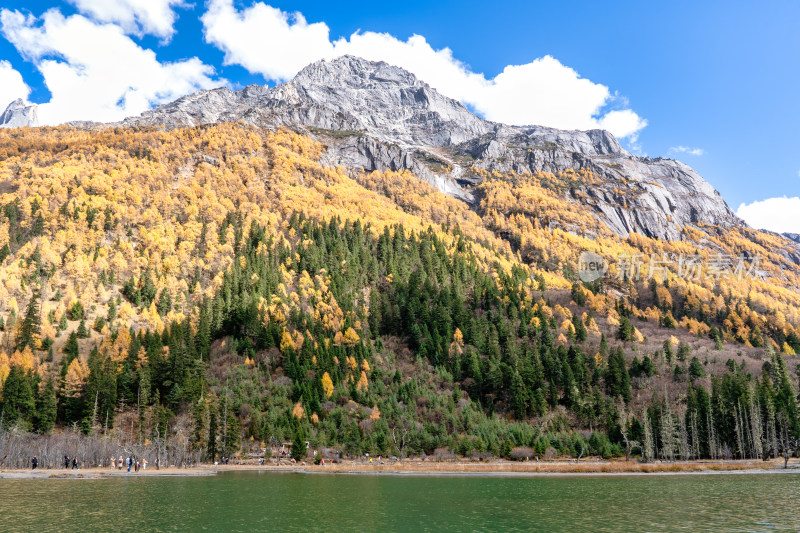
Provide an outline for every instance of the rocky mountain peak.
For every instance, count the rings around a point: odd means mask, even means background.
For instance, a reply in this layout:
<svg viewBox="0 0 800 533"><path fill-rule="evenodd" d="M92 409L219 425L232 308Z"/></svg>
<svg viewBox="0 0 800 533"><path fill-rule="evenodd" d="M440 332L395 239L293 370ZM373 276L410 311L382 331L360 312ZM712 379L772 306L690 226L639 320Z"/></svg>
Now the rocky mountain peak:
<svg viewBox="0 0 800 533"><path fill-rule="evenodd" d="M593 185L575 184L563 193L571 200L585 203L618 235L636 233L671 240L680 239L685 226L709 224L725 227L742 224L716 190L689 167L674 160L636 156L626 151L612 134L604 130L570 131L540 126L518 126L490 122L475 115L459 102L445 96L408 71L392 65L351 56L314 62L300 71L290 82L272 87L254 85L235 92L224 88L198 92L123 121L123 125L146 125L187 126L237 120L270 128L283 126L308 132L328 146L323 162L359 170L409 169L444 192L471 203L476 201L470 187L481 179L481 170L516 173L590 171L597 179Z"/></svg>
<svg viewBox="0 0 800 533"><path fill-rule="evenodd" d="M0 117L0 127L10 128L23 127L36 127L39 125L38 118L38 106L35 104L28 104L22 99L16 99L10 103Z"/></svg>
<svg viewBox="0 0 800 533"><path fill-rule="evenodd" d="M363 131L383 141L411 145L439 146L457 144L494 130L494 125L477 117L459 102L444 96L406 70L381 62L375 62L352 56L343 56L332 60L321 60L306 67L284 86L277 87L269 93L275 105L312 105L329 110L335 111L328 122L322 117L315 118L321 123L317 127L328 129L343 129Z"/></svg>
<svg viewBox="0 0 800 533"><path fill-rule="evenodd" d="M345 55L330 60L322 59L309 64L305 67L291 80L294 84L304 86L318 85L333 86L352 85L358 87L363 87L374 82L387 82L401 86L423 86L428 87L426 83L420 81L410 72L382 61L370 61L353 55Z"/></svg>

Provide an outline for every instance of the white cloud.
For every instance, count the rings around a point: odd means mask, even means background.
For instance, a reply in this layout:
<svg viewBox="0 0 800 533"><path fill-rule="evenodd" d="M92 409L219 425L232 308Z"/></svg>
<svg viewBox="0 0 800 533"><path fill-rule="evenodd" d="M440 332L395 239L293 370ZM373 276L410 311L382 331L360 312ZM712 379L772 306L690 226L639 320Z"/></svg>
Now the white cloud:
<svg viewBox="0 0 800 533"><path fill-rule="evenodd" d="M201 18L206 30L205 39L225 52L224 64L238 64L253 72L261 73L268 79L285 81L306 65L333 52L333 47L329 40L329 28L323 23L308 24L301 13L288 14L262 3L256 3L242 12L235 11L231 1L210 0L208 10Z"/></svg>
<svg viewBox="0 0 800 533"><path fill-rule="evenodd" d="M629 109L624 109L620 110L612 110L603 115L599 122L600 127L609 131L618 132L614 134L621 137L629 137L632 144L637 141L639 131L647 126L647 120L641 117L633 111Z"/></svg>
<svg viewBox="0 0 800 533"><path fill-rule="evenodd" d="M30 93L30 89L24 81L20 73L13 68L10 62L4 60L0 60L0 114L4 111L8 104L21 97L25 101Z"/></svg>
<svg viewBox="0 0 800 533"><path fill-rule="evenodd" d="M201 17L205 30L205 39L225 52L225 64L238 64L271 80L286 81L309 63L316 60L350 54L373 60L382 60L406 69L444 94L471 106L487 119L518 125L536 124L568 129L606 128L619 137L633 138L648 122L630 109L605 110L611 104L625 104L624 100L612 95L607 86L592 82L548 55L523 65L510 65L494 78L488 79L453 57L451 49L435 50L422 36L414 35L404 42L386 33L358 32L348 37L331 42L328 26L323 22L309 24L300 13L290 14L260 2L242 11L236 10L232 0L209 0L207 12Z"/></svg>
<svg viewBox="0 0 800 533"><path fill-rule="evenodd" d="M172 8L183 6L183 0L68 0L81 12L90 15L95 21L115 23L120 26L125 32L138 35L153 34L166 40L174 34L175 13Z"/></svg>
<svg viewBox="0 0 800 533"><path fill-rule="evenodd" d="M689 155L700 156L704 154L704 150L700 148L693 148L680 145L682 146L671 147L668 152L675 154L680 153L684 153Z"/></svg>
<svg viewBox="0 0 800 533"><path fill-rule="evenodd" d="M780 233L790 232L795 233L800 233L800 218L797 214L800 210L800 197L777 197L754 202L749 204L742 203L737 210L737 215L754 228L769 230Z"/></svg>
<svg viewBox="0 0 800 533"><path fill-rule="evenodd" d="M172 63L160 63L152 50L141 48L128 37L119 26L111 24L99 24L77 14L66 18L57 10L49 10L40 18L5 9L0 11L0 27L3 34L27 59L32 60L42 74L52 97L50 101L39 106L39 117L41 124L57 124L72 120L114 121L140 113L155 105L167 102L198 89L219 86L223 82L213 79L214 69L195 58Z"/></svg>

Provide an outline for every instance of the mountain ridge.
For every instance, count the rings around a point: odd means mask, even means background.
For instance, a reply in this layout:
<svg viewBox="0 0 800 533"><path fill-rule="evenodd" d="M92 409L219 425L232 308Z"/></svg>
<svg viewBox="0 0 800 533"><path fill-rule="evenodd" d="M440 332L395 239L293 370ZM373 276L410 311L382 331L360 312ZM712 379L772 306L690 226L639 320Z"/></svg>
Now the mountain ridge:
<svg viewBox="0 0 800 533"><path fill-rule="evenodd" d="M685 226L744 226L719 193L688 165L672 159L639 157L626 151L611 133L603 130L563 130L542 126L513 126L484 120L468 110L463 104L445 96L403 68L350 56L344 56L331 60L320 60L305 67L290 82L272 87L252 85L235 92L227 88L201 90L117 123L103 124L76 122L70 124L80 127L149 126L184 127L238 121L274 129L281 127L304 131L327 146L322 162L355 170L409 170L443 192L474 205L479 201L470 188L495 172L523 174L541 172L559 174L588 169L594 178L589 184L569 179L563 194L568 200L586 203L613 232L623 237L633 233L669 240L681 240ZM561 228L580 232L582 228Z"/></svg>
<svg viewBox="0 0 800 533"><path fill-rule="evenodd" d="M574 186L569 194L582 197L613 232L623 236L633 233L679 241L684 227L705 224L724 226L743 225L714 188L687 165L670 159L641 157L629 154L609 132L601 130L570 131L540 126L512 126L488 121L474 115L461 103L444 96L408 71L382 62L372 62L348 55L332 60L322 60L306 66L291 81L274 87L250 86L235 92L225 88L195 93L121 122L125 126L146 125L189 126L235 120L270 127L303 128L327 144L326 163L355 169L376 170L410 170L444 192L473 204L477 200L468 188L482 179L481 171L526 173L541 171L556 173L586 168L600 178L600 184Z"/></svg>

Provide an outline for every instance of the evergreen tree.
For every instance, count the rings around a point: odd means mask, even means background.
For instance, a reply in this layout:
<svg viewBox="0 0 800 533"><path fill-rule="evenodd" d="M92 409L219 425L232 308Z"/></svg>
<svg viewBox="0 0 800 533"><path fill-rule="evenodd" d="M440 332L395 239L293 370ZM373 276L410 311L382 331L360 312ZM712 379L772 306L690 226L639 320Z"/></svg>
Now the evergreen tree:
<svg viewBox="0 0 800 533"><path fill-rule="evenodd" d="M606 385L609 395L622 397L626 404L630 402L631 398L631 383L622 348L621 347L612 351L608 361L608 367L606 375Z"/></svg>
<svg viewBox="0 0 800 533"><path fill-rule="evenodd" d="M41 329L40 294L38 290L34 290L33 294L30 299L24 316L20 326L19 333L16 342L16 350L22 351L27 345L32 349L38 349L38 345Z"/></svg>
<svg viewBox="0 0 800 533"><path fill-rule="evenodd" d="M84 339L89 337L89 332L87 328L84 320L82 319L80 322L76 332L77 338Z"/></svg>
<svg viewBox="0 0 800 533"><path fill-rule="evenodd" d="M663 342L663 348L664 358L668 365L671 365L674 357L674 353L671 341L668 339Z"/></svg>
<svg viewBox="0 0 800 533"><path fill-rule="evenodd" d="M87 406L91 412L87 413L91 418L91 425L107 428L113 427L114 411L117 400L117 378L116 365L107 355L99 353L96 347L91 351L88 361L90 373L87 381L85 394L87 402L91 405Z"/></svg>
<svg viewBox="0 0 800 533"><path fill-rule="evenodd" d="M625 316L620 317L620 325L617 334L618 339L625 341L632 341L634 337L634 328L629 319Z"/></svg>
<svg viewBox="0 0 800 533"><path fill-rule="evenodd" d="M692 357L689 367L689 375L691 380L693 380L704 377L705 373L703 366L700 362L697 357Z"/></svg>
<svg viewBox="0 0 800 533"><path fill-rule="evenodd" d="M68 318L71 320L81 320L84 315L84 309L82 303L79 301L75 301L74 304L69 307L67 311Z"/></svg>
<svg viewBox="0 0 800 533"><path fill-rule="evenodd" d="M687 344L681 342L679 345L677 357L679 361L683 362L687 360L688 357L691 353L691 347Z"/></svg>
<svg viewBox="0 0 800 533"><path fill-rule="evenodd" d="M797 395L784 359L782 355L777 353L770 347L768 351L771 355L774 375L773 384L775 391L775 400L776 410L780 418L782 418L788 434L790 438L795 439L800 438L800 418L798 415Z"/></svg>
<svg viewBox="0 0 800 533"><path fill-rule="evenodd" d="M571 295L572 299L577 305L581 306L585 305L586 299L586 293L581 283L577 282L574 282L571 289Z"/></svg>
<svg viewBox="0 0 800 533"><path fill-rule="evenodd" d="M54 427L57 415L57 403L54 385L52 377L48 377L44 387L37 397L36 404L35 429L40 433L48 433Z"/></svg>
<svg viewBox="0 0 800 533"><path fill-rule="evenodd" d="M150 274L150 270L147 270L144 275L141 285L140 293L141 295L141 305L145 307L149 306L151 302L155 299L157 289Z"/></svg>
<svg viewBox="0 0 800 533"><path fill-rule="evenodd" d="M160 293L156 303L157 312L162 316L166 315L172 308L172 299L169 293L165 288Z"/></svg>
<svg viewBox="0 0 800 533"><path fill-rule="evenodd" d="M17 366L12 366L10 372L3 385L2 411L5 419L4 424L9 426L19 421L26 425L29 423L35 412L35 403L32 385L30 376L25 373L23 369Z"/></svg>
<svg viewBox="0 0 800 533"><path fill-rule="evenodd" d="M512 379L511 390L511 404L513 409L514 415L517 420L522 420L525 418L527 411L527 396L525 387L522 378L519 373L515 371Z"/></svg>
<svg viewBox="0 0 800 533"><path fill-rule="evenodd" d="M67 341L64 346L63 351L65 355L62 361L64 363L67 365L75 358L79 355L79 350L78 337L77 333L74 331L70 333Z"/></svg>
<svg viewBox="0 0 800 533"><path fill-rule="evenodd" d="M302 428L298 423L298 427L295 431L291 452L291 457L297 461L301 461L305 458L307 454L306 441L304 431L303 433Z"/></svg>
<svg viewBox="0 0 800 533"><path fill-rule="evenodd" d="M112 297L109 302L109 305L107 314L106 319L111 326L116 318L117 312L117 307L114 299Z"/></svg>
<svg viewBox="0 0 800 533"><path fill-rule="evenodd" d="M210 461L214 463L217 453L217 434L218 430L217 425L217 420L216 409L212 407L209 419L209 430L207 444L206 453Z"/></svg>

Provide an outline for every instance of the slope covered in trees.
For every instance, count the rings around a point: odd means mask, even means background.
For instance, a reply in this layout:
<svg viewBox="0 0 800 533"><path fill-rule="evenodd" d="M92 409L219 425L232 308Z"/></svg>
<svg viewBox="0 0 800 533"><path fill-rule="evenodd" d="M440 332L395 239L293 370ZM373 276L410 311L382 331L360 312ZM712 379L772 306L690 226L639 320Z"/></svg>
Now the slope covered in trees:
<svg viewBox="0 0 800 533"><path fill-rule="evenodd" d="M64 426L138 445L154 442L207 457L249 449L258 443L295 441L352 454L509 454L616 455L631 452L653 458L762 457L793 451L799 435L794 354L800 349L798 269L787 243L774 235L745 229L686 228L682 241L664 242L635 235L620 240L574 199L575 183L592 183L591 172L487 175L473 192L482 200L475 211L404 172L356 172L319 164L324 146L291 131L267 132L235 123L191 129L113 129L91 132L67 128L0 131L0 373L3 427L45 433ZM601 255L612 265L607 277L585 285L578 280L578 256L584 249ZM688 259L707 270L685 275Z"/></svg>

